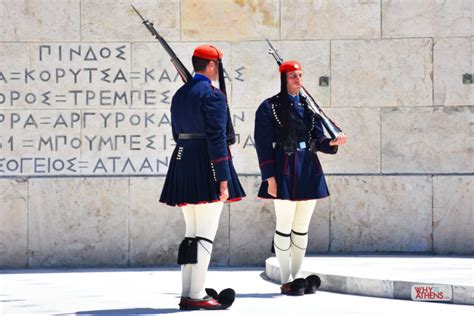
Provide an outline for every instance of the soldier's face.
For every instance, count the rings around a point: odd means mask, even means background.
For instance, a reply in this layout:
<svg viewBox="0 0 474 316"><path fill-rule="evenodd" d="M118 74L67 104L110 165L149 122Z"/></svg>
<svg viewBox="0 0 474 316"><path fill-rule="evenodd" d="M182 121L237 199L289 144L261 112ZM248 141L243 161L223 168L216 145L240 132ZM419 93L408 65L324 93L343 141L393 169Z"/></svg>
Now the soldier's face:
<svg viewBox="0 0 474 316"><path fill-rule="evenodd" d="M212 61L209 63L210 73L210 79L213 81L217 81L218 79L218 61Z"/></svg>
<svg viewBox="0 0 474 316"><path fill-rule="evenodd" d="M302 76L303 76L303 72L301 70L297 70L292 72L287 73L287 86L288 92L292 93L290 94L295 94L299 92L299 91L303 85Z"/></svg>

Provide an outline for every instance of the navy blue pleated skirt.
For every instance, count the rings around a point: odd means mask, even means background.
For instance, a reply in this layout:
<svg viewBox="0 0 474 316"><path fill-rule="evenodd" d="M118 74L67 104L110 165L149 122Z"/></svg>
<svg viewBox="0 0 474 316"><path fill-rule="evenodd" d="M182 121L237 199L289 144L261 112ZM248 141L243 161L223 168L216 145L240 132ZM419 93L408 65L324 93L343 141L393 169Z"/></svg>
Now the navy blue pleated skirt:
<svg viewBox="0 0 474 316"><path fill-rule="evenodd" d="M172 155L169 168L159 202L165 203L171 206L183 206L189 204L197 204L219 202L219 183L214 180L209 157L206 139L200 140L179 140ZM237 201L245 197L245 193L239 181L231 159L223 163L229 163L231 178L228 182L229 197L227 202L232 202ZM180 147L182 148L179 155L177 155Z"/></svg>
<svg viewBox="0 0 474 316"><path fill-rule="evenodd" d="M266 199L277 199L297 201L317 199L324 198L330 196L329 191L321 165L317 156L309 150L297 151L290 155L285 154L282 150L274 150L275 175L277 186L277 198L271 196L267 193L268 187L267 181L263 181L258 192L258 197Z"/></svg>

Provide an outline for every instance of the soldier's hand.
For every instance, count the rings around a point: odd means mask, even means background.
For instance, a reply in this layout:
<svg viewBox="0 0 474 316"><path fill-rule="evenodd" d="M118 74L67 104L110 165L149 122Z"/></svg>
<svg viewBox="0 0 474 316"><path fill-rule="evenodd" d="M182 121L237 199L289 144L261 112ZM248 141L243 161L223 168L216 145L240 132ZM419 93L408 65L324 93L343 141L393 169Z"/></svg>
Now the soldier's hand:
<svg viewBox="0 0 474 316"><path fill-rule="evenodd" d="M275 177L267 178L268 186L267 192L270 196L277 197L277 185Z"/></svg>
<svg viewBox="0 0 474 316"><path fill-rule="evenodd" d="M228 182L226 181L221 181L219 185L219 190L220 192L219 199L221 202L225 202L229 197L228 186Z"/></svg>
<svg viewBox="0 0 474 316"><path fill-rule="evenodd" d="M342 133L335 139L330 141L330 146L334 146L341 145L345 144L347 140L347 136L343 133Z"/></svg>

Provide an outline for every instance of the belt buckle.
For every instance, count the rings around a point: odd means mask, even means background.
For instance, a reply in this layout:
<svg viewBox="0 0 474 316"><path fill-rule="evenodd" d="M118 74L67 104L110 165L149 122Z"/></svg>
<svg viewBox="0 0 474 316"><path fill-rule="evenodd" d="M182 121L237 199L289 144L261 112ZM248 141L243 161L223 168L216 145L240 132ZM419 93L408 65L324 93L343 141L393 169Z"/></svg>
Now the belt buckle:
<svg viewBox="0 0 474 316"><path fill-rule="evenodd" d="M298 148L295 150L300 151L304 151L306 148L306 142L300 142Z"/></svg>

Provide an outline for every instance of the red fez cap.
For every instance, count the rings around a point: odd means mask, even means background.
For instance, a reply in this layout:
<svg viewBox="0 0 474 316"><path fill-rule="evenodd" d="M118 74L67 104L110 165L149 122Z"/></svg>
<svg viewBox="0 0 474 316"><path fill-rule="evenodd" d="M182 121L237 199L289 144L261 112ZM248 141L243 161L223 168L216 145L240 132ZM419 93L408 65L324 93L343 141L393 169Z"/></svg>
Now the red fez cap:
<svg viewBox="0 0 474 316"><path fill-rule="evenodd" d="M279 68L280 73L285 72L290 72L298 70L302 70L301 65L298 61L286 61L282 63Z"/></svg>
<svg viewBox="0 0 474 316"><path fill-rule="evenodd" d="M217 60L222 58L223 57L223 53L216 47L211 45L201 45L197 47L196 47L194 51L193 56L208 60Z"/></svg>

